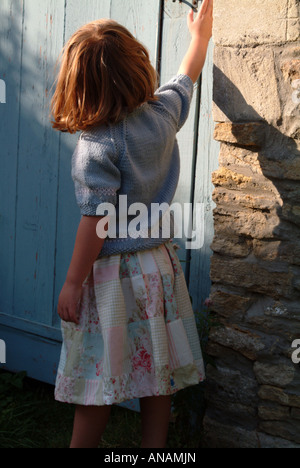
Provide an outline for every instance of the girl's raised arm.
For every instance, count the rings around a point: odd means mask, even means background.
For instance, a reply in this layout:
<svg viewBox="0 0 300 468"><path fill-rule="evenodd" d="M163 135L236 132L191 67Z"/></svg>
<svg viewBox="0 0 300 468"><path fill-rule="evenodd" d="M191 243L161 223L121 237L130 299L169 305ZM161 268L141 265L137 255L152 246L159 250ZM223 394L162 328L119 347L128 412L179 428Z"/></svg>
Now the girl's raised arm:
<svg viewBox="0 0 300 468"><path fill-rule="evenodd" d="M177 74L184 74L189 76L195 84L201 73L205 62L209 40L212 36L213 14L213 0L204 0L200 10L195 18L193 10L191 10L188 16L188 27L191 34L191 40L190 45Z"/></svg>

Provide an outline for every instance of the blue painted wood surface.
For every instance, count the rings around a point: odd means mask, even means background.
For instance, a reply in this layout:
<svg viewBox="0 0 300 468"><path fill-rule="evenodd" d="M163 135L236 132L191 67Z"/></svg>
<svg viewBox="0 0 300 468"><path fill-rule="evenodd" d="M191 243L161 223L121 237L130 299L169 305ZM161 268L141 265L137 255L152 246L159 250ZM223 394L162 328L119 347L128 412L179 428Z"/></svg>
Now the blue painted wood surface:
<svg viewBox="0 0 300 468"><path fill-rule="evenodd" d="M65 42L80 25L100 17L110 17L124 24L147 46L154 64L161 62L161 81L164 82L177 72L189 40L186 25L187 6L171 0L103 0L0 0L0 79L5 83L6 103L0 105L0 139L1 143L0 200L0 339L5 341L7 349L7 368L14 371L26 370L30 376L50 383L54 382L60 350L60 321L56 311L58 298L70 261L80 216L75 200L73 183L71 179L71 156L78 137L53 131L49 122L49 106L55 74L55 63ZM206 232L204 249L188 252L183 249L179 254L189 283L195 306L202 303L209 290L209 243L212 235L211 172L216 167L217 149L212 140L212 121L210 108L212 89L212 51L203 77L201 103L200 94L196 89L189 119L179 136L182 164L181 178L175 199L181 203L203 200L206 207Z"/></svg>
<svg viewBox="0 0 300 468"><path fill-rule="evenodd" d="M211 40L209 47L206 61L201 78L201 95L198 120L195 130L195 156L193 178L194 176L193 199L194 211L193 222L193 230L197 229L199 237L203 234L203 245L200 250L191 250L190 254L190 267L188 277L189 289L195 311L201 312L205 308L204 303L209 296L211 288L210 271L210 261L212 253L210 247L213 241L214 229L213 212L215 205L212 199L212 195L214 188L211 175L218 167L218 163L220 147L220 143L213 139L214 127L215 126L212 115L213 93L213 43ZM197 219L197 203L200 208L198 217L200 222L198 229L196 225Z"/></svg>

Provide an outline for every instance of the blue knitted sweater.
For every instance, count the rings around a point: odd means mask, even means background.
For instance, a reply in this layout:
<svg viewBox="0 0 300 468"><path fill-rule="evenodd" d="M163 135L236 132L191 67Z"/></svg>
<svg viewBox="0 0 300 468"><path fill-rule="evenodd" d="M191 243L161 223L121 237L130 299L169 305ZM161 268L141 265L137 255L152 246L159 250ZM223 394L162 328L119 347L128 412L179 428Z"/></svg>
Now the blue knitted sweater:
<svg viewBox="0 0 300 468"><path fill-rule="evenodd" d="M98 126L81 134L72 158L72 176L74 181L76 197L82 216L99 216L99 206L104 207L103 203L110 203L116 214L116 235L107 238L99 257L148 249L159 246L174 236L174 220L171 212L170 221L170 235L163 237L161 226L161 213L159 226L155 236L151 236L150 227L153 227L152 204L164 204L171 205L178 185L180 170L180 157L176 136L188 117L193 91L193 82L188 76L180 74L174 77L156 91L159 101L145 103L116 124ZM127 221L127 227L140 214L139 210L129 216L127 209L124 219L124 201L121 214L121 196L127 196L127 208L136 203L142 203L148 210L148 237L143 229L147 224L141 223L141 235L137 238L131 237L129 228L126 236L120 226L120 219Z"/></svg>

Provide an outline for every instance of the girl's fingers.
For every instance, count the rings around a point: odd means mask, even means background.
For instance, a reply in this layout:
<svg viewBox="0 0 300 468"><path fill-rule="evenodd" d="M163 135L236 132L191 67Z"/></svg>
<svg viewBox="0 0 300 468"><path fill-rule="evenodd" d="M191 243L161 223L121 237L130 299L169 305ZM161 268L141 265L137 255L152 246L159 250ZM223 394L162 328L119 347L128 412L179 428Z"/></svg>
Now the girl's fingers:
<svg viewBox="0 0 300 468"><path fill-rule="evenodd" d="M194 19L194 12L192 8L189 12L188 17L188 26L189 26L193 23Z"/></svg>
<svg viewBox="0 0 300 468"><path fill-rule="evenodd" d="M198 15L202 14L206 14L208 9L212 8L213 6L213 0L203 0L203 2L200 9L198 13Z"/></svg>
<svg viewBox="0 0 300 468"><path fill-rule="evenodd" d="M76 324L77 326L79 323L79 317L78 310L78 306L76 306L72 311L72 315L71 313L72 318L72 322Z"/></svg>
<svg viewBox="0 0 300 468"><path fill-rule="evenodd" d="M59 313L60 318L64 321L67 322L68 322L69 318L67 311L68 310L62 309L61 309Z"/></svg>
<svg viewBox="0 0 300 468"><path fill-rule="evenodd" d="M209 2L209 0L203 0L199 13L200 15L200 13L203 14L203 13L205 14L206 13Z"/></svg>
<svg viewBox="0 0 300 468"><path fill-rule="evenodd" d="M69 322L71 321L71 314L69 312L69 308L66 306L60 306L58 309L58 314L63 321L68 323Z"/></svg>

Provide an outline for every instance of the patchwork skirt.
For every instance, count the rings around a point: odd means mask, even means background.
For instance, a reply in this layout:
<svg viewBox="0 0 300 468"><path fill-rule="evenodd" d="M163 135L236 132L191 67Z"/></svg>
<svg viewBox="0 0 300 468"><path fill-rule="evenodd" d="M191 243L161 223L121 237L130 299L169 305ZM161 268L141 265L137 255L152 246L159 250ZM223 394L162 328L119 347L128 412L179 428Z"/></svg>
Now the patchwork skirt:
<svg viewBox="0 0 300 468"><path fill-rule="evenodd" d="M80 309L80 325L62 322L63 341L55 388L55 399L62 402L91 406L98 406L118 404L126 401L150 396L171 395L186 387L195 385L205 379L201 348L194 315L183 271L173 243L170 241L150 250L108 256L98 259L94 264L90 274L84 283Z"/></svg>

